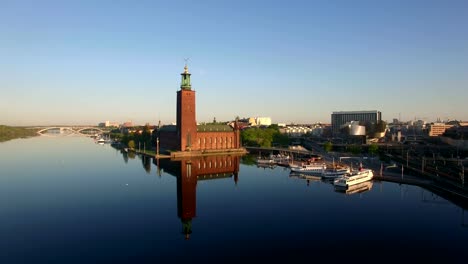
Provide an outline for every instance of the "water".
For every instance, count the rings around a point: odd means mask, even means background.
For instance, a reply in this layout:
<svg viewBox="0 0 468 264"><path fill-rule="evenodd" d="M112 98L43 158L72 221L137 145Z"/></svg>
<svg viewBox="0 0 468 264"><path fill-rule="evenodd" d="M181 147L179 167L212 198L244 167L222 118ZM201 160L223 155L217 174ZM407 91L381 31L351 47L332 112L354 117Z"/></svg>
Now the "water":
<svg viewBox="0 0 468 264"><path fill-rule="evenodd" d="M91 138L68 136L52 138L42 137L14 140L0 144L0 263L144 263L189 261L194 262L221 262L286 260L291 261L320 261L387 262L415 260L440 260L463 263L468 236L468 213L456 205L420 187L383 182L373 182L366 187L371 190L350 194L336 191L331 183L290 177L288 170L281 167L270 169L243 164L240 157L223 156L179 161L159 160L159 167L155 161L121 153L108 145L95 144Z"/></svg>

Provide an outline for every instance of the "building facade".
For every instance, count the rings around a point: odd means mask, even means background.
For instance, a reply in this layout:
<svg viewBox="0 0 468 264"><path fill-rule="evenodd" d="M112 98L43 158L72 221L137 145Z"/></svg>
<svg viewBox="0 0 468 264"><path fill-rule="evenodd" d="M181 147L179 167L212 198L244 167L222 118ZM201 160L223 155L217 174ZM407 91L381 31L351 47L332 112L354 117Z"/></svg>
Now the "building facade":
<svg viewBox="0 0 468 264"><path fill-rule="evenodd" d="M448 129L454 126L443 123L433 123L429 125L429 129L428 134L430 137L440 136Z"/></svg>
<svg viewBox="0 0 468 264"><path fill-rule="evenodd" d="M176 125L162 127L158 130L158 134L161 148L170 151L183 151L221 152L227 150L241 149L240 138L240 130L237 121L231 125L217 124L197 125L196 116L196 93L192 89L190 79L191 75L186 64L183 73L181 73L181 84L180 89L177 93L177 102L176 110L177 120Z"/></svg>
<svg viewBox="0 0 468 264"><path fill-rule="evenodd" d="M375 110L373 111L345 111L333 112L331 116L332 130L333 135L339 134L341 127L347 123L353 121L360 121L366 123L376 123L382 121L381 112Z"/></svg>

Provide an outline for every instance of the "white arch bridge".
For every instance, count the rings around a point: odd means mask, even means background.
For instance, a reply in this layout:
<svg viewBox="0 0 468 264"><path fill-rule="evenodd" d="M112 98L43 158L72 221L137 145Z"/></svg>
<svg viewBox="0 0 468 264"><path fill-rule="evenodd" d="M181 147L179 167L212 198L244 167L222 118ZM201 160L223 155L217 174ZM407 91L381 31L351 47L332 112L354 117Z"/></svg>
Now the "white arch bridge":
<svg viewBox="0 0 468 264"><path fill-rule="evenodd" d="M67 136L70 135L74 135L93 136L97 134L102 134L109 131L106 131L96 127L92 127L60 126L54 126L52 127L40 127L38 131L37 130L37 134L44 136L59 135L63 135ZM59 131L59 133L46 133L53 131Z"/></svg>

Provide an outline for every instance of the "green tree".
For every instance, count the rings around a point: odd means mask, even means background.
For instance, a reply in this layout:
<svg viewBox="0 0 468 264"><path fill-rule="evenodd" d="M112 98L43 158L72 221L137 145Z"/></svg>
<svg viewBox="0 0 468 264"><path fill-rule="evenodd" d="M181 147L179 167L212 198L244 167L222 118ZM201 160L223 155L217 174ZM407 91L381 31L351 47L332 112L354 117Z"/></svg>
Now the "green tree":
<svg viewBox="0 0 468 264"><path fill-rule="evenodd" d="M271 147L273 143L278 144L284 145L289 144L289 139L286 135L282 135L277 128L273 127L267 128L251 128L241 131L241 137L242 141L245 146L252 146Z"/></svg>
<svg viewBox="0 0 468 264"><path fill-rule="evenodd" d="M135 144L134 140L130 140L130 142L129 140L127 144L130 149L134 149L135 148Z"/></svg>
<svg viewBox="0 0 468 264"><path fill-rule="evenodd" d="M142 133L140 136L139 141L146 146L147 149L150 148L150 147L152 143L152 131L148 124L144 126Z"/></svg>
<svg viewBox="0 0 468 264"><path fill-rule="evenodd" d="M361 153L361 147L357 145L352 145L348 147L349 151L353 154L357 154Z"/></svg>
<svg viewBox="0 0 468 264"><path fill-rule="evenodd" d="M333 148L333 147L332 143L328 141L329 142L324 143L324 146L323 144L324 149L326 152L330 152Z"/></svg>
<svg viewBox="0 0 468 264"><path fill-rule="evenodd" d="M375 127L376 132L379 132L380 133L385 131L387 126L387 123L385 121L381 120L376 124L376 129Z"/></svg>
<svg viewBox="0 0 468 264"><path fill-rule="evenodd" d="M371 144L368 149L369 154L373 155L377 154L378 150L378 145L376 144Z"/></svg>

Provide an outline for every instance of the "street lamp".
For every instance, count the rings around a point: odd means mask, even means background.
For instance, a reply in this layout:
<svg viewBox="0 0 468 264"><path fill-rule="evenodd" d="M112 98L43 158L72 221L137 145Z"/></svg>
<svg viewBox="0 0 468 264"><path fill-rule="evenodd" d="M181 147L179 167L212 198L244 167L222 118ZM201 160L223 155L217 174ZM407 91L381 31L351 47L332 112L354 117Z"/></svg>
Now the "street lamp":
<svg viewBox="0 0 468 264"><path fill-rule="evenodd" d="M158 159L159 155L159 137L157 137L156 144L156 156Z"/></svg>

